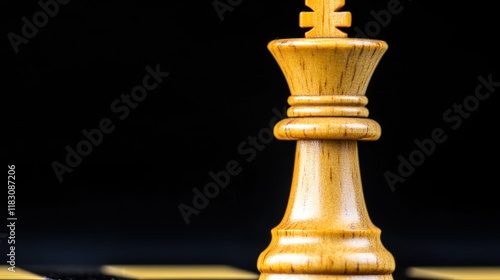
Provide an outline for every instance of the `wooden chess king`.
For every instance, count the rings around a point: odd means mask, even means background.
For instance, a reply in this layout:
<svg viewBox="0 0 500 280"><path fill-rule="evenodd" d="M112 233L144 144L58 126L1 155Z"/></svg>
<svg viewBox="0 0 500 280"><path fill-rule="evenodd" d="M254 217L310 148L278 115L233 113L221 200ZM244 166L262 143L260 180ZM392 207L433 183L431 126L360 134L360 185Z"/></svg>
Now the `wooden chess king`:
<svg viewBox="0 0 500 280"><path fill-rule="evenodd" d="M392 274L396 268L392 254L385 249L380 240L381 231L371 222L365 203L360 176L357 141L377 140L382 133L378 123L368 118L366 91L374 70L388 47L384 41L349 37L337 27L350 27L352 14L340 10L344 5L344 0L306 0L306 5L314 11L300 13L300 27L312 28L302 38L274 40L269 43L268 48L278 63L286 79L290 90L288 118L281 121L274 127L274 135L281 140L297 140L296 155L289 201L282 221L271 231L272 239L270 244L259 256L257 264L261 280L378 279L393 279Z"/></svg>

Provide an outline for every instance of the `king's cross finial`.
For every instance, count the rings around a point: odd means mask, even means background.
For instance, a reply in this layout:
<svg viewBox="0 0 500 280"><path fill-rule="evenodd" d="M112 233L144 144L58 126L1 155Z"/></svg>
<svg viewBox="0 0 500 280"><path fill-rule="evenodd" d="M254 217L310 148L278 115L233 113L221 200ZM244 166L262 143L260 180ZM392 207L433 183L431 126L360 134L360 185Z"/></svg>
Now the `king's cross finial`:
<svg viewBox="0 0 500 280"><path fill-rule="evenodd" d="M346 0L305 0L305 4L313 10L312 12L300 12L300 27L304 28L308 28L312 27L312 29L305 33L305 38L330 37L347 37L346 33L338 29L337 27L351 27L351 12L339 12L338 10L344 6Z"/></svg>

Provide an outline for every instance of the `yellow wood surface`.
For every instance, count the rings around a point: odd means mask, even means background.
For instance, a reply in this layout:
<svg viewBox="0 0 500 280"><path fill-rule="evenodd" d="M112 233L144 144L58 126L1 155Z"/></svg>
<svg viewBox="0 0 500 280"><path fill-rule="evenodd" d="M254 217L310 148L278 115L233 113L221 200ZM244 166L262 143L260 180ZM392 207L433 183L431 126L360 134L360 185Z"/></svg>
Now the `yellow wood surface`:
<svg viewBox="0 0 500 280"><path fill-rule="evenodd" d="M331 1L317 0L306 0L305 2L307 6L311 8L314 11L304 12L300 13L299 25L303 28L312 28L305 35L306 38L331 37L347 37L347 34L339 29L337 27L350 27L352 21L350 12L339 11L345 4L345 0L335 0Z"/></svg>
<svg viewBox="0 0 500 280"><path fill-rule="evenodd" d="M300 16L300 27L311 27L304 38L283 39L271 41L267 46L283 73L290 91L288 117L275 125L274 134L278 139L297 141L294 167L288 204L281 222L271 230L271 243L259 256L257 266L260 273L259 280L390 280L395 269L395 261L391 253L386 250L380 240L381 230L371 222L365 203L359 166L357 141L375 141L381 136L381 127L377 122L368 118L369 112L366 107L368 100L365 96L371 77L388 46L384 41L358 38L349 38L338 28L351 26L351 14L340 10L344 5L344 0L306 0L306 4L314 11L302 12Z"/></svg>
<svg viewBox="0 0 500 280"><path fill-rule="evenodd" d="M3 265L1 266L0 267L0 280L45 280L46 278L42 276L38 275L17 267L15 268L15 272L10 271L7 269L11 266Z"/></svg>
<svg viewBox="0 0 500 280"><path fill-rule="evenodd" d="M168 279L220 279L218 280L229 279L235 280L242 279L258 279L258 274L230 266L224 265L107 265L102 267L102 273L112 276L121 277L140 280L139 279L149 280Z"/></svg>
<svg viewBox="0 0 500 280"><path fill-rule="evenodd" d="M450 280L500 280L500 267L411 267L407 269L406 273L408 277L421 279Z"/></svg>
<svg viewBox="0 0 500 280"><path fill-rule="evenodd" d="M288 117L274 125L274 135L281 140L297 140L295 160L289 200L283 219L271 232L272 238L271 243L258 257L258 268L261 273L259 280L295 279L310 280L329 279L393 279L392 274L395 269L395 261L391 253L386 250L380 240L381 230L372 224L364 200L359 164L357 141L366 140L377 140L381 134L381 128L377 122L368 118L366 91L371 77L388 46L385 42L379 40L355 38L276 39L267 46L282 70L290 90Z"/></svg>

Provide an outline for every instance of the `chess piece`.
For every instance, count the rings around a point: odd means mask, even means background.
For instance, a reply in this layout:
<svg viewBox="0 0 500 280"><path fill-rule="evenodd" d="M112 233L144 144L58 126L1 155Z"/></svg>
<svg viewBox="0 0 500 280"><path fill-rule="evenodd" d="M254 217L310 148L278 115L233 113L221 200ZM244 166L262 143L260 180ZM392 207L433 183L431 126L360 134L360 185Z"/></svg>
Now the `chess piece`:
<svg viewBox="0 0 500 280"><path fill-rule="evenodd" d="M313 12L301 12L299 26L312 28L305 34L305 38L282 39L271 41L268 47L284 74L290 90L288 117L275 125L274 134L279 140L297 140L294 170L289 201L282 221L271 231L272 239L270 244L260 255L257 262L261 280L364 279L393 279L392 274L395 269L395 262L391 253L386 250L380 239L381 231L371 222L365 203L360 176L357 141L376 141L382 133L378 123L368 118L366 91L371 77L388 46L384 41L371 39L350 38L337 27L349 27L351 23L351 13L338 11L344 4L344 0L305 0Z"/></svg>

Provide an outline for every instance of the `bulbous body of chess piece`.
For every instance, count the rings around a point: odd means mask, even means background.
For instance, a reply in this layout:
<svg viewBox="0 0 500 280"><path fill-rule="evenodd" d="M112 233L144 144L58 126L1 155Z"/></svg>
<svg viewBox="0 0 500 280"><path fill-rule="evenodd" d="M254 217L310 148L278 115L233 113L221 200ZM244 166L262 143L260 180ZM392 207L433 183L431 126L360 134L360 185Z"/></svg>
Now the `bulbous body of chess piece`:
<svg viewBox="0 0 500 280"><path fill-rule="evenodd" d="M297 140L295 164L288 206L281 222L271 230L272 238L271 243L259 256L257 266L260 272L260 280L359 279L393 279L392 274L395 269L395 260L382 244L380 238L381 231L370 220L365 203L360 176L357 141L364 140L377 140L382 133L378 123L368 118L366 91L373 72L388 47L384 41L356 38L301 38L276 40L269 43L268 47L284 74L291 92L288 102L291 106L288 110L288 118L281 121L274 127L274 134L280 140Z"/></svg>

